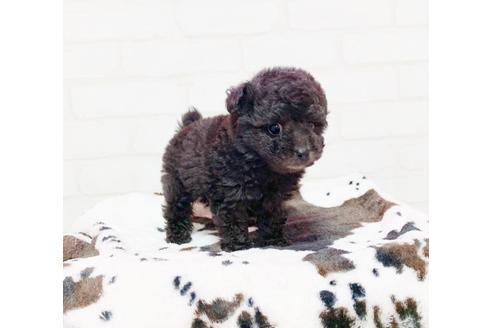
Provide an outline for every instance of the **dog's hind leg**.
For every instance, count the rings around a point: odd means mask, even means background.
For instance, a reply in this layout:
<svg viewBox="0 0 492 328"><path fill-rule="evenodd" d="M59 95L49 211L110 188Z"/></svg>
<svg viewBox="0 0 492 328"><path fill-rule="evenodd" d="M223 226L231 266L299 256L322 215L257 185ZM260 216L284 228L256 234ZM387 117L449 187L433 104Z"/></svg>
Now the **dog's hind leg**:
<svg viewBox="0 0 492 328"><path fill-rule="evenodd" d="M181 244L186 243L191 241L192 224L191 220L192 210L192 200L190 194L185 191L182 184L179 180L168 174L165 174L162 178L165 200L165 204L163 207L163 215L166 221L166 237L167 242Z"/></svg>

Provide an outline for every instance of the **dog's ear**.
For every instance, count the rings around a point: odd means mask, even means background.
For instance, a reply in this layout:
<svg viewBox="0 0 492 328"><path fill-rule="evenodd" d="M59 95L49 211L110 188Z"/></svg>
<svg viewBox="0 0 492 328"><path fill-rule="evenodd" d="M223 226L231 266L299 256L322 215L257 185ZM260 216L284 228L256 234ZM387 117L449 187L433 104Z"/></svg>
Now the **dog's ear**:
<svg viewBox="0 0 492 328"><path fill-rule="evenodd" d="M226 107L229 113L240 115L252 111L254 106L254 91L252 86L249 82L245 82L235 87L233 87L227 90Z"/></svg>

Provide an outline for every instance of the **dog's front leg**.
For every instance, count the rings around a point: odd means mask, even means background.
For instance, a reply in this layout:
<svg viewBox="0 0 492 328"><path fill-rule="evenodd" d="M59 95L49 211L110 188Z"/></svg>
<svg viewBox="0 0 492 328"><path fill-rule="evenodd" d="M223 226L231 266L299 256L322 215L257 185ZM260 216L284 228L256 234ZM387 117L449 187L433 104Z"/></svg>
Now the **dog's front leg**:
<svg viewBox="0 0 492 328"><path fill-rule="evenodd" d="M283 228L286 221L287 220L285 211L283 209L280 203L274 207L270 208L259 213L257 218L258 234L258 238L257 242L258 246L286 246L291 243L284 237Z"/></svg>
<svg viewBox="0 0 492 328"><path fill-rule="evenodd" d="M247 211L239 204L228 204L224 202L216 206L212 206L212 210L214 217L215 224L218 226L221 239L221 249L228 252L250 248L252 244L249 239L248 230L248 218Z"/></svg>

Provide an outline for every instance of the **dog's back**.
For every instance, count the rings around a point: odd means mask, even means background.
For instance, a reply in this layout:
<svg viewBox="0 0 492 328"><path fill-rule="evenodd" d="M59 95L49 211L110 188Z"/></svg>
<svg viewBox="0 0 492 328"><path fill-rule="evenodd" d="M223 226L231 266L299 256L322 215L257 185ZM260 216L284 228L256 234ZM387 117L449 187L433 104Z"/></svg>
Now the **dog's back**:
<svg viewBox="0 0 492 328"><path fill-rule="evenodd" d="M170 141L164 154L163 161L163 174L170 173L180 181L176 181L182 184L185 189L189 192L193 200L203 197L209 184L209 178L206 160L206 155L215 140L220 127L227 118L227 114L208 118L202 118L202 115L194 108L183 115L182 121L176 134Z"/></svg>

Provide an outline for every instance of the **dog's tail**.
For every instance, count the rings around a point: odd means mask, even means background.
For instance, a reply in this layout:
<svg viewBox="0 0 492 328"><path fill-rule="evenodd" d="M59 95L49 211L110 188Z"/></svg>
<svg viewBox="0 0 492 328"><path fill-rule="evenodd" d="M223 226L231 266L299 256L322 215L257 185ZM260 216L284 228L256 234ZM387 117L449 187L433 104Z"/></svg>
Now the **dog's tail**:
<svg viewBox="0 0 492 328"><path fill-rule="evenodd" d="M182 115L181 122L181 127L184 127L188 125L192 124L192 123L202 119L202 115L201 114L194 106L190 107L186 113Z"/></svg>

